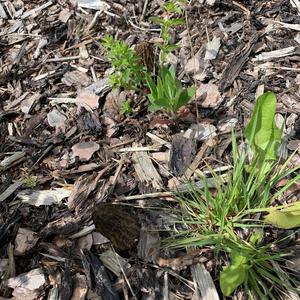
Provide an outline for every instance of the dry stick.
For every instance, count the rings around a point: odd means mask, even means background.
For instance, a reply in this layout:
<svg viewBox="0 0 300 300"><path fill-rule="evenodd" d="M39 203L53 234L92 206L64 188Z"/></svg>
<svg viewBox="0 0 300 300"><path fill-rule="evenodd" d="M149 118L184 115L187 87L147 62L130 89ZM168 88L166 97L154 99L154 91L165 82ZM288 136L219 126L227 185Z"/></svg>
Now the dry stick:
<svg viewBox="0 0 300 300"><path fill-rule="evenodd" d="M251 13L250 12L248 9L241 4L235 1L232 1L232 3L238 7L246 13L247 17L248 18L249 18Z"/></svg>
<svg viewBox="0 0 300 300"><path fill-rule="evenodd" d="M120 197L119 196L116 200L115 198L115 202L123 201L140 200L150 199L164 197L174 197L174 192L157 192L155 193L150 193L146 194L136 195Z"/></svg>
<svg viewBox="0 0 300 300"><path fill-rule="evenodd" d="M134 138L127 140L113 145L108 148L111 149L112 149L122 146L132 143L135 141L135 138Z"/></svg>
<svg viewBox="0 0 300 300"><path fill-rule="evenodd" d="M44 151L34 164L33 164L29 170L29 173L31 173L34 168L46 155L48 153L54 148L54 145L49 145Z"/></svg>
<svg viewBox="0 0 300 300"><path fill-rule="evenodd" d="M142 14L140 18L140 22L144 20L145 15L149 0L145 0L143 8Z"/></svg>
<svg viewBox="0 0 300 300"><path fill-rule="evenodd" d="M120 201L121 201L142 200L168 197L174 198L176 197L176 193L182 193L189 192L190 188L190 184L181 184L174 189L174 191L168 192L158 192L145 194L119 197L113 201L116 203ZM196 185L198 189L203 189L207 183L208 188L215 187L216 187L215 179L213 178L206 178L206 180L205 181L201 180L193 184ZM165 199L168 201L175 201L172 199Z"/></svg>
<svg viewBox="0 0 300 300"><path fill-rule="evenodd" d="M81 47L82 46L84 46L98 40L100 40L103 38L98 36L94 37L91 37L91 38L84 41L76 44L72 46L71 46L68 48L63 50L62 53L64 53L70 50Z"/></svg>
<svg viewBox="0 0 300 300"><path fill-rule="evenodd" d="M75 60L80 59L80 56L68 56L70 57L65 57L55 58L47 59L46 62L61 62Z"/></svg>
<svg viewBox="0 0 300 300"><path fill-rule="evenodd" d="M186 171L185 173L185 177L188 179L190 178L198 167L206 151L209 147L208 143L204 143L203 145L197 154L192 163Z"/></svg>
<svg viewBox="0 0 300 300"><path fill-rule="evenodd" d="M128 20L128 23L133 27L142 31L151 32L158 32L161 30L159 29L143 28L136 25L130 20Z"/></svg>
<svg viewBox="0 0 300 300"><path fill-rule="evenodd" d="M129 289L134 299L137 300L137 298L133 290L127 277L123 267L122 266L119 259L117 254L113 246L112 247L113 251L116 256L116 259L118 263L122 273Z"/></svg>
<svg viewBox="0 0 300 300"><path fill-rule="evenodd" d="M186 8L185 10L185 19L186 25L188 36L191 52L191 54L194 59L193 58L194 70L194 78L196 74L195 58L195 54L194 49L192 45L192 40L191 38L189 25L188 20L188 16ZM197 123L199 122L199 118L198 105L196 97L194 96L195 97L195 101L196 113Z"/></svg>
<svg viewBox="0 0 300 300"><path fill-rule="evenodd" d="M168 272L165 272L164 275L164 279L163 294L163 300L167 300L169 299L169 295L168 280Z"/></svg>
<svg viewBox="0 0 300 300"><path fill-rule="evenodd" d="M8 169L26 160L26 153L23 151L17 151L12 155L6 158L1 161L0 162L0 171L3 171Z"/></svg>
<svg viewBox="0 0 300 300"><path fill-rule="evenodd" d="M112 180L111 186L110 189L110 193L112 193L115 188L116 184L122 168L124 163L125 159L124 155L122 155L120 161L118 162L118 166L114 176Z"/></svg>

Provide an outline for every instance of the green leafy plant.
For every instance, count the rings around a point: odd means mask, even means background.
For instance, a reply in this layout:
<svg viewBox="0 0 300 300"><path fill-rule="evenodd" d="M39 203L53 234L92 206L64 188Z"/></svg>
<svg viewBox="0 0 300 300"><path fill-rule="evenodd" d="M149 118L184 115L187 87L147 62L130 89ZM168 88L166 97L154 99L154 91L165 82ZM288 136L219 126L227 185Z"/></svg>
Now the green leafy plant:
<svg viewBox="0 0 300 300"><path fill-rule="evenodd" d="M126 116L126 117L132 114L133 112L133 108L131 106L129 101L128 100L124 100L126 101L123 101L120 109L122 114Z"/></svg>
<svg viewBox="0 0 300 300"><path fill-rule="evenodd" d="M25 186L29 188L33 188L37 186L37 177L30 174L28 167L23 167L25 168L21 168L22 174L22 181Z"/></svg>
<svg viewBox="0 0 300 300"><path fill-rule="evenodd" d="M179 0L175 1L170 0L172 1L165 2L162 6L166 12L168 12L170 14L175 14L173 13L181 14L183 12L182 9L181 4L185 4L186 2L186 0Z"/></svg>
<svg viewBox="0 0 300 300"><path fill-rule="evenodd" d="M220 271L220 286L224 296L229 296L239 287L243 284L250 299L276 299L275 291L279 292L293 288L290 276L280 268L275 269L273 265L280 265L289 252L282 250L275 251L273 246L281 241L264 242L264 229L267 223L283 228L293 228L300 225L296 216L299 216L299 204L292 205L288 209L272 207L273 203L282 197L285 191L300 179L299 166L290 169L291 156L282 166L277 160L277 151L282 132L276 127L274 120L276 100L274 93L268 92L257 99L251 120L245 131L248 142L248 145L245 150L238 151L236 134L232 133L232 145L233 165L231 170L225 177L217 173L208 166L213 178L202 178L204 189L199 189L195 183L189 183L190 188L188 193L179 193L177 198L181 208L176 211L178 232L167 242L170 246L178 248L212 246L215 250L216 255L223 253L229 258L229 263ZM286 179L285 185L277 188L277 183ZM249 155L251 149L254 153L254 158L250 160ZM266 212L270 213L266 217L257 218ZM284 214L284 219L280 218L279 213ZM270 289L270 282L274 289ZM286 220L289 215L290 221Z"/></svg>
<svg viewBox="0 0 300 300"><path fill-rule="evenodd" d="M178 110L182 106L187 104L194 95L196 90L193 86L186 89L182 87L180 81L176 78L174 66L172 65L168 68L162 66L160 74L156 78L156 84L149 74L146 76L146 80L151 92L148 96L150 103L150 109L155 111L158 110L166 110L170 114L174 115Z"/></svg>
<svg viewBox="0 0 300 300"><path fill-rule="evenodd" d="M145 81L145 75L147 72L146 68L141 62L141 58L137 54L126 42L114 39L112 36L108 36L103 39L102 44L105 49L107 58L111 63L114 68L113 72L110 76L110 81L114 87L121 87L128 90L138 90L144 85Z"/></svg>
<svg viewBox="0 0 300 300"><path fill-rule="evenodd" d="M161 52L161 56L160 57L162 64L165 62L167 57L169 53L177 49L179 47L175 44L171 43L172 38L171 33L171 29L179 25L185 24L184 20L180 18L173 18L172 15L176 13L181 15L182 9L180 5L186 2L183 0L180 1L169 1L165 3L162 7L166 12L166 16L164 18L158 17L150 17L150 21L153 23L161 26L161 32L160 36L162 41L155 44L160 48Z"/></svg>

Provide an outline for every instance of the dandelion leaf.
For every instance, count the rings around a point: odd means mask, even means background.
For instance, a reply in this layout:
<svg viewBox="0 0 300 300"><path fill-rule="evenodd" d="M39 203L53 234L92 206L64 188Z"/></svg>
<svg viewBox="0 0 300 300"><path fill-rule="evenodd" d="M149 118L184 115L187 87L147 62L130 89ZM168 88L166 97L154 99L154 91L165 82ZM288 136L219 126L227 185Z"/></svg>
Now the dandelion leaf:
<svg viewBox="0 0 300 300"><path fill-rule="evenodd" d="M248 270L250 266L247 264L247 258L236 253L232 253L231 256L231 261L232 259L231 265L225 266L221 272L220 275L220 287L222 292L224 296L228 296L232 294L232 293L235 289L246 281L248 273Z"/></svg>
<svg viewBox="0 0 300 300"><path fill-rule="evenodd" d="M300 201L296 202L292 205L287 208L280 210L275 210L270 212L265 218L265 222L273 225L279 228L285 229L289 229L293 228L298 227L300 226Z"/></svg>
<svg viewBox="0 0 300 300"><path fill-rule="evenodd" d="M274 117L276 110L276 95L272 92L266 92L257 99L251 119L245 130L245 135L250 144L257 155L262 155L268 160L275 160L276 158L278 146L280 145L281 139L281 131L276 125Z"/></svg>

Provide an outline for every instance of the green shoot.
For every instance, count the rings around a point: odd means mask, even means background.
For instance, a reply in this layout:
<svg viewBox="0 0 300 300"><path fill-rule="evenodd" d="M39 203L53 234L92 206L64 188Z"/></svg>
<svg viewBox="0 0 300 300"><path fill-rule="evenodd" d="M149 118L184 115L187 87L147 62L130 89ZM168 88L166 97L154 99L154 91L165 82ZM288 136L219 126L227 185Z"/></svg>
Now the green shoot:
<svg viewBox="0 0 300 300"><path fill-rule="evenodd" d="M126 116L127 117L133 113L133 108L131 106L129 101L128 100L124 100L126 101L123 101L120 109L122 114Z"/></svg>
<svg viewBox="0 0 300 300"><path fill-rule="evenodd" d="M185 0L179 1L169 1L165 3L162 7L167 14L165 18L157 17L150 17L150 21L161 26L161 32L160 36L162 41L155 44L161 49L160 60L163 65L166 61L168 54L177 49L179 47L175 44L171 44L172 37L171 32L172 28L176 27L176 26L185 24L184 20L180 18L173 18L172 15L176 13L178 14L182 14L182 9L180 4L184 4Z"/></svg>
<svg viewBox="0 0 300 300"><path fill-rule="evenodd" d="M150 75L146 75L146 80L151 92L148 96L150 103L150 109L154 111L159 110L166 110L169 114L173 115L177 112L179 108L187 104L194 95L196 91L194 87L192 87L185 89L182 87L180 81L176 78L174 66L173 65L168 69L163 65L160 73L157 77L157 83L154 82Z"/></svg>
<svg viewBox="0 0 300 300"><path fill-rule="evenodd" d="M21 168L22 174L22 181L25 186L29 188L33 188L37 186L37 177L30 174L28 167L23 167L25 168Z"/></svg>

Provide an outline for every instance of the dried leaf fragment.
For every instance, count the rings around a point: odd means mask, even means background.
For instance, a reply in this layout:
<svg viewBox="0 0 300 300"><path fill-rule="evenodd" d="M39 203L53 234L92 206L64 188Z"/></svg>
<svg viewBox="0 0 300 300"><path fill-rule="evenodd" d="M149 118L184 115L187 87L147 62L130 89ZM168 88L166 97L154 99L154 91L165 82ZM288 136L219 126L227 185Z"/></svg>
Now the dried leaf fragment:
<svg viewBox="0 0 300 300"><path fill-rule="evenodd" d="M97 143L93 142L80 142L72 146L73 155L79 157L79 160L82 161L88 161L96 151L98 151L100 147Z"/></svg>
<svg viewBox="0 0 300 300"><path fill-rule="evenodd" d="M15 255L22 255L24 254L35 246L39 238L35 234L33 231L27 228L23 228L21 226L18 230L18 231L15 242L15 252L14 250Z"/></svg>

